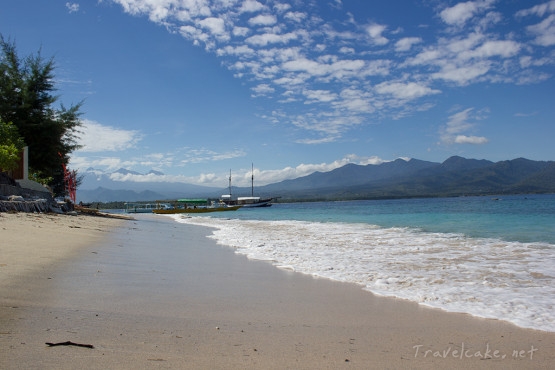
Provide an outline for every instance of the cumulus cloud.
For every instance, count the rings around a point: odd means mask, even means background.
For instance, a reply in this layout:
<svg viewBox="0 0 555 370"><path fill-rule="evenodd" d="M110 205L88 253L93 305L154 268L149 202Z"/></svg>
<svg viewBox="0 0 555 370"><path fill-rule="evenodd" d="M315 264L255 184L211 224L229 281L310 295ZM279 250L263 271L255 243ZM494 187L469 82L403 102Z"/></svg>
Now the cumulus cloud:
<svg viewBox="0 0 555 370"><path fill-rule="evenodd" d="M213 35L217 38L221 40L228 40L229 36L226 30L224 20L220 18L210 17L198 21L198 23L201 27L206 29Z"/></svg>
<svg viewBox="0 0 555 370"><path fill-rule="evenodd" d="M264 95L269 94L274 92L275 90L274 88L267 84L261 84L252 88L256 95Z"/></svg>
<svg viewBox="0 0 555 370"><path fill-rule="evenodd" d="M384 45L388 43L390 41L382 34L386 31L387 26L374 23L367 26L366 30L371 39L374 44L379 45Z"/></svg>
<svg viewBox="0 0 555 370"><path fill-rule="evenodd" d="M131 161L124 161L120 158L122 157L110 156L91 157L78 154L71 155L69 166L71 169L75 169L79 171L79 172L83 172L88 169L93 168L100 174L116 170L125 166L132 166L138 163Z"/></svg>
<svg viewBox="0 0 555 370"><path fill-rule="evenodd" d="M472 1L462 2L455 5L451 7L446 8L440 12L440 16L442 20L446 23L450 25L462 26L464 24L478 13L490 8L495 0L480 0L476 1Z"/></svg>
<svg viewBox="0 0 555 370"><path fill-rule="evenodd" d="M406 37L399 40L395 43L395 47L396 51L407 51L411 49L413 45L420 44L423 40L419 37Z"/></svg>
<svg viewBox="0 0 555 370"><path fill-rule="evenodd" d="M120 151L135 147L137 143L141 140L143 136L140 132L133 130L124 130L100 124L100 123L90 120L83 120L83 125L80 129L81 132L78 144L84 146L78 152L95 152Z"/></svg>
<svg viewBox="0 0 555 370"><path fill-rule="evenodd" d="M277 23L277 18L273 15L263 14L265 15L258 15L248 20L249 25L254 26L268 26L273 25Z"/></svg>
<svg viewBox="0 0 555 370"><path fill-rule="evenodd" d="M239 10L239 13L251 13L263 10L265 6L259 2L255 0L245 0L242 4Z"/></svg>

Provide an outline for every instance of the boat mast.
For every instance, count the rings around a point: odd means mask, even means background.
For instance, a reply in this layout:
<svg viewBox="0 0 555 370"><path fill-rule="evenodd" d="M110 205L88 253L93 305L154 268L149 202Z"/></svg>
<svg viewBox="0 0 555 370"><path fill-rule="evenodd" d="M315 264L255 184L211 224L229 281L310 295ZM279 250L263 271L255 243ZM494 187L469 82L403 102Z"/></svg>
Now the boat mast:
<svg viewBox="0 0 555 370"><path fill-rule="evenodd" d="M251 163L251 196L254 197L254 174L253 163Z"/></svg>
<svg viewBox="0 0 555 370"><path fill-rule="evenodd" d="M230 201L231 199L231 194L232 196L231 187L231 170L230 168L229 181L229 191Z"/></svg>

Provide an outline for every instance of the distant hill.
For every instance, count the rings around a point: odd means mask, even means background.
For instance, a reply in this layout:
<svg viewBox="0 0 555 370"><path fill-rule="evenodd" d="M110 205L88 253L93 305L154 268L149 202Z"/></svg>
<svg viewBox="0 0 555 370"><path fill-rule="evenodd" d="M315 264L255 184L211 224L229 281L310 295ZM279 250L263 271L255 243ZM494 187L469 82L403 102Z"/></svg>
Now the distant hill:
<svg viewBox="0 0 555 370"><path fill-rule="evenodd" d="M555 193L555 161L534 161L522 158L499 162L471 159L454 156L441 163L423 161L415 159L405 160L401 159L376 165L361 165L349 164L328 172L316 172L307 176L255 188L256 195L265 196L279 196L281 201L345 200L410 197L424 197L531 193ZM98 185L91 189L78 190L78 199L85 202L100 201L129 201L167 199L183 197L218 197L224 189L205 187L189 184L115 182L107 175L96 175L93 184ZM235 194L250 193L250 188L233 188ZM123 174L128 170L118 170Z"/></svg>
<svg viewBox="0 0 555 370"><path fill-rule="evenodd" d="M259 190L266 193L276 191L283 191L312 190L317 189L339 187L339 188L350 187L412 175L420 171L437 165L437 163L423 161L412 159L408 161L400 159L390 162L386 162L379 165L364 165L348 164L344 166L328 172L316 172L306 176L269 185L263 186Z"/></svg>
<svg viewBox="0 0 555 370"><path fill-rule="evenodd" d="M454 156L441 163L425 162L412 159L408 161L399 160L379 165L369 165L365 166L349 165L349 172L345 173L342 168L322 174L313 174L300 179L269 185L260 189L260 191L272 190L277 192L284 191L281 195L283 200L302 199L322 200L337 199L359 199L475 195L529 193L555 193L555 162L533 161L521 158L496 163L485 160L466 159ZM359 177L349 185L348 179L341 179L342 186L335 186L339 181L336 176L353 176L354 173ZM320 186L315 186L314 179L320 182ZM288 188L280 188L283 184Z"/></svg>

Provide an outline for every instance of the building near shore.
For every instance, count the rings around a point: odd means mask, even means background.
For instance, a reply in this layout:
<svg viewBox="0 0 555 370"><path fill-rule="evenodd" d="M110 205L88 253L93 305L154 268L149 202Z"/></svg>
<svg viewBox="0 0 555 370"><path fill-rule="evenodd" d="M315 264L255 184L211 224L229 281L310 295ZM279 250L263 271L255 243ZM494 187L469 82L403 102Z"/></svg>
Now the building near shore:
<svg viewBox="0 0 555 370"><path fill-rule="evenodd" d="M2 171L4 180L0 181L0 194L5 196L14 195L18 195L27 198L44 198L48 199L52 197L50 190L43 185L35 181L29 179L28 175L29 171L28 160L28 148L26 145L20 153L20 157L16 168L9 171ZM11 178L14 182L8 180L7 178Z"/></svg>

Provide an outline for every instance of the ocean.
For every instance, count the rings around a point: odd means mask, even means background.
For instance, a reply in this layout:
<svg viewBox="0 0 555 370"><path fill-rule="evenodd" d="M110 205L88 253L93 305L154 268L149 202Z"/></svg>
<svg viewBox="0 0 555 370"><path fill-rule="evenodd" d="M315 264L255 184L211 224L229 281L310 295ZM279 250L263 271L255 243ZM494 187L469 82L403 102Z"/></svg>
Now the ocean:
<svg viewBox="0 0 555 370"><path fill-rule="evenodd" d="M212 239L252 259L268 261L277 267L317 277L358 284L364 289L378 295L396 297L452 312L463 312L479 317L501 319L522 327L555 332L555 195L522 195L516 196L440 198L275 204L268 208L253 208L200 216L171 215L177 222L214 227Z"/></svg>

